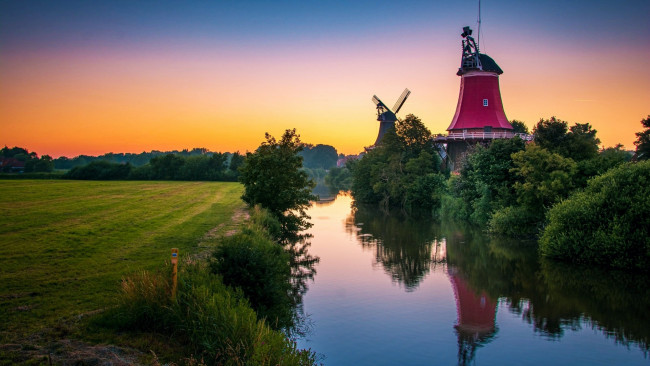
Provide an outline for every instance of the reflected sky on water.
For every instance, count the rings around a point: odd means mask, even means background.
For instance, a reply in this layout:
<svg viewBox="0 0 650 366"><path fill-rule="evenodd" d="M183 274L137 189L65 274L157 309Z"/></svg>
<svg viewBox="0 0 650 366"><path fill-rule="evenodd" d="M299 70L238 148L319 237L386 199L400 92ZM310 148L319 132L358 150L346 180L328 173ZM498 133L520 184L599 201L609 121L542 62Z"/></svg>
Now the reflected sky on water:
<svg viewBox="0 0 650 366"><path fill-rule="evenodd" d="M353 207L350 196L340 195L334 200L315 204L309 211L313 223L310 253L320 258L315 278L304 298L304 309L313 328L310 334L298 341L300 347L310 348L323 356L325 365L463 365L525 365L564 364L607 365L650 365L648 346L650 336L648 277L569 266L537 259L535 242L497 240L469 227L451 223L437 223L430 219L409 217L398 212L388 215L373 207Z"/></svg>

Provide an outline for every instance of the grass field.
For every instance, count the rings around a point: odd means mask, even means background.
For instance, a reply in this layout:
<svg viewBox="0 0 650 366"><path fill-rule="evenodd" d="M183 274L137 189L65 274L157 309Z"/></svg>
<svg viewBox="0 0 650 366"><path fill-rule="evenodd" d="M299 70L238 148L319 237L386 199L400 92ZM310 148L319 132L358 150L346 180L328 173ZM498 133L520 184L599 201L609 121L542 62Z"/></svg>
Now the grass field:
<svg viewBox="0 0 650 366"><path fill-rule="evenodd" d="M181 254L196 254L213 245L217 236L235 227L233 216L245 207L240 198L242 187L239 183L191 182L122 182L22 180L16 181L0 180L0 313L4 315L0 327L0 343L10 343L29 336L45 328L52 328L65 321L110 306L119 289L122 276L139 270L160 268L170 258L170 248L177 247Z"/></svg>

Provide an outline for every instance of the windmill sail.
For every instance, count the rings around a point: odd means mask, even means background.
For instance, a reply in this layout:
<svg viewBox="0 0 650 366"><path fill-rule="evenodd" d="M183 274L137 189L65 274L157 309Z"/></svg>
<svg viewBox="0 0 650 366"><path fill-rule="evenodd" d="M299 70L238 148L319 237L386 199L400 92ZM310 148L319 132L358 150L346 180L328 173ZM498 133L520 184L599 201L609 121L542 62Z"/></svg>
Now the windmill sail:
<svg viewBox="0 0 650 366"><path fill-rule="evenodd" d="M397 114L403 105L410 94L411 93L409 89L407 88L406 88L398 99L394 106L393 110L395 114Z"/></svg>

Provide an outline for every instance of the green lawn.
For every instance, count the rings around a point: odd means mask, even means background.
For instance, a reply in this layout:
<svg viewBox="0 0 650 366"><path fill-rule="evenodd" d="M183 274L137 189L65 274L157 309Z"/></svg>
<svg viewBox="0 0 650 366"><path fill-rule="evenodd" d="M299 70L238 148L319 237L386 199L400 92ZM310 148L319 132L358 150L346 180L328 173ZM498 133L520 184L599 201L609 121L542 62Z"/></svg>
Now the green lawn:
<svg viewBox="0 0 650 366"><path fill-rule="evenodd" d="M0 343L11 342L25 337L43 328L54 327L61 322L110 305L120 288L120 280L123 275L139 270L160 268L170 258L170 248L177 247L181 254L196 254L215 244L214 236L234 228L233 215L245 207L241 200L242 186L236 183L190 182L114 182L47 180L0 180L0 313L4 315L0 327Z"/></svg>

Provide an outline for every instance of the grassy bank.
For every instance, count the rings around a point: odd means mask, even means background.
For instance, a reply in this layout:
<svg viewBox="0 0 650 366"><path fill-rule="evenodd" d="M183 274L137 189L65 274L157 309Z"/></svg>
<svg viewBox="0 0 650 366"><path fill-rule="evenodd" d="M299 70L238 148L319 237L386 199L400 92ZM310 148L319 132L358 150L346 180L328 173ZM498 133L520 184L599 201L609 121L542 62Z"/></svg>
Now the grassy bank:
<svg viewBox="0 0 650 366"><path fill-rule="evenodd" d="M0 311L4 316L0 326L0 343L10 343L46 328L56 327L67 320L102 308L110 303L119 288L122 276L139 270L160 268L161 264L168 259L171 247L178 247L182 254L200 252L214 244L214 236L231 229L233 215L244 207L240 199L242 187L236 183L172 182L116 182L40 181L21 180L17 181L0 181L0 256L2 263L0 274Z"/></svg>

